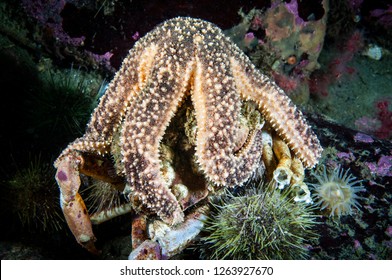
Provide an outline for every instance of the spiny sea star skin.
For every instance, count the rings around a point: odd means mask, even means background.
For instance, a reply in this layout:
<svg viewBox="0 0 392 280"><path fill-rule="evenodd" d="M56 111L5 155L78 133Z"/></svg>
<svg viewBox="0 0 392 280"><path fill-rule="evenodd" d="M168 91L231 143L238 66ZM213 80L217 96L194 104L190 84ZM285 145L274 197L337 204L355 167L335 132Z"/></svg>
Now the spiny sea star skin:
<svg viewBox="0 0 392 280"><path fill-rule="evenodd" d="M69 153L76 151L89 152L102 154L110 152L113 136L118 130L121 134L120 143L124 166L123 172L136 197L140 198L141 202L165 221L173 225L183 220L183 214L177 201L162 177L160 170L159 147L167 127L186 95L191 95L197 121L196 154L199 163L207 178L218 185L232 186L241 184L247 180L259 164L261 155L261 127L252 128L249 138L239 151L236 151L240 126L240 113L242 100L254 100L265 118L288 144L307 167L315 166L322 151L317 138L301 114L280 88L263 75L258 72L250 61L215 25L198 19L186 18L174 18L163 23L138 41L125 60L93 114L85 135L71 143L63 152L57 161Z"/></svg>

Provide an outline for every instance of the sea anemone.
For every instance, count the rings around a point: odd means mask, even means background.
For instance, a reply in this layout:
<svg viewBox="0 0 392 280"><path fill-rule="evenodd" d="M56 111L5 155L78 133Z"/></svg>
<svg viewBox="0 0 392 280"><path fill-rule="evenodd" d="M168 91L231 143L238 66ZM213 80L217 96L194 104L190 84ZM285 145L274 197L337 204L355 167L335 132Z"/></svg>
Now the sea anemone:
<svg viewBox="0 0 392 280"><path fill-rule="evenodd" d="M357 195L357 193L365 190L361 184L362 180L356 180L356 177L349 173L349 169L345 171L339 166L327 173L325 166L322 172L312 174L318 181L318 183L308 184L315 190L314 199L316 202L316 206L320 206L320 210L326 209L330 212L330 216L334 216L351 215L354 207L360 210L360 203L357 201L362 198Z"/></svg>

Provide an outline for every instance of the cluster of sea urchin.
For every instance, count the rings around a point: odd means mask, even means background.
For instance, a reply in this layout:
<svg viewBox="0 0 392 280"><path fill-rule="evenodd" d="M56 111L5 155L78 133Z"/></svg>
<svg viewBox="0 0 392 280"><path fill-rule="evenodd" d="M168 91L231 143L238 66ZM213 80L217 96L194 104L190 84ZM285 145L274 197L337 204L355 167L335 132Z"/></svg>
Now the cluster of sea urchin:
<svg viewBox="0 0 392 280"><path fill-rule="evenodd" d="M291 198L290 190L281 191L270 185L263 188L252 186L248 187L244 195L236 196L228 192L219 204L213 204L213 210L206 223L205 230L206 237L202 238L203 245L201 247L203 257L211 259L305 259L309 252L306 245L319 236L311 229L315 224L316 216L312 214L312 209L304 203L297 203Z"/></svg>
<svg viewBox="0 0 392 280"><path fill-rule="evenodd" d="M357 199L362 199L357 194L357 193L365 190L361 184L360 184L362 180L355 180L358 179L349 173L349 169L345 171L339 166L328 173L325 167L324 167L322 172L312 174L317 179L318 183L309 184L315 190L314 197L316 203L315 205L320 207L320 211L326 209L330 212L330 216L337 216L339 217L343 215L352 214L353 206L359 210L360 205Z"/></svg>

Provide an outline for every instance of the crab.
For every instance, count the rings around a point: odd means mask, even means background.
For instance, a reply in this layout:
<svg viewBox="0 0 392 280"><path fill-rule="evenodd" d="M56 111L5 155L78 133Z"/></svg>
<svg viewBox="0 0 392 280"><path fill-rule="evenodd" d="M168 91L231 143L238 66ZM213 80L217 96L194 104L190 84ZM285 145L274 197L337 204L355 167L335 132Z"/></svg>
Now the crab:
<svg viewBox="0 0 392 280"><path fill-rule="evenodd" d="M310 197L306 186L303 182L304 168L314 166L320 157L322 149L315 135L301 113L280 88L256 70L247 57L213 24L198 19L176 18L165 22L138 41L125 60L93 113L84 135L68 145L55 162L57 183L60 189L60 203L68 225L77 241L90 252L97 254L92 224L97 224L132 211L138 214L133 222L132 235L134 252L129 258L168 258L177 253L195 238L202 227L208 208L208 197L217 194L223 188L232 188L244 184L257 174L275 182L279 189L289 185L299 190L297 200L306 201ZM118 190L126 198L125 202L90 214L79 192L82 177L86 176Z"/></svg>
<svg viewBox="0 0 392 280"><path fill-rule="evenodd" d="M117 175L118 164L115 160L115 150L119 149L118 141L112 143L113 154L100 156L89 153L71 152L58 163L56 179L60 187L62 206L68 225L80 244L93 254L101 254L94 246L95 239L91 224L98 225L118 216L133 212L132 231L131 237L133 250L128 259L165 259L170 258L179 253L195 240L202 229L209 212L209 200L222 194L224 187L215 184L204 177L196 159L194 152L196 139L195 134L196 127L193 109L187 100L180 109L172 124L168 128L160 146L161 156L161 170L162 174L186 215L183 222L173 225L165 223L140 203L134 195L124 176ZM292 153L288 147L261 118L261 114L256 110L254 104L250 102L245 102L243 107L250 111L243 116L243 130L247 131L249 126L255 126L251 123L256 120L262 126L263 156L260 164L250 179L263 177L267 181L273 180L278 188L289 186L296 189L296 201L309 201L310 193L307 187L303 182L304 176L304 170L302 164ZM102 182L113 191L119 192L127 199L125 203L119 204L114 203L112 208L99 209L93 213L88 213L87 208L78 192L81 181L81 176L91 178L83 181L91 184L92 181ZM70 202L64 202L64 196L71 198ZM93 187L98 188L103 187L96 183ZM98 189L95 195L102 195Z"/></svg>

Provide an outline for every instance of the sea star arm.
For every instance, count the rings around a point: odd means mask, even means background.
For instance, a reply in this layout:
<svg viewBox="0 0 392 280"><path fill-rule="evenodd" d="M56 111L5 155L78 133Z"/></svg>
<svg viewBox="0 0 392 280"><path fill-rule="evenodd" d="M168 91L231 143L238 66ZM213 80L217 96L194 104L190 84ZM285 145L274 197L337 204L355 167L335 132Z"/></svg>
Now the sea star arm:
<svg viewBox="0 0 392 280"><path fill-rule="evenodd" d="M149 47L143 47L143 42L139 42L130 51L128 55L124 60L120 69L116 74L92 115L87 127L86 132L82 137L77 139L68 145L63 151L55 162L56 167L62 158L70 153L87 152L101 155L109 152L113 136L120 126L126 112L128 105L137 95L141 88L145 86L147 76L153 62L152 58L157 51L156 46L151 44Z"/></svg>
<svg viewBox="0 0 392 280"><path fill-rule="evenodd" d="M260 110L265 118L279 135L289 146L306 167L312 168L317 163L321 155L322 148L316 136L302 114L282 90L273 82L265 76L258 72L248 58L240 54L240 51L233 48L234 55L231 59L231 68L236 81L236 85L244 99L256 101Z"/></svg>
<svg viewBox="0 0 392 280"><path fill-rule="evenodd" d="M192 52L186 48L172 48L178 42L171 42L170 38L162 38L162 43L159 47L160 51L154 57L154 64L146 81L146 85L135 99L130 103L122 132L121 140L123 161L128 182L131 187L133 196L138 198L149 210L159 215L161 219L170 224L177 224L183 220L183 213L176 199L165 182L161 174L160 144L166 129L189 88L189 82L193 67Z"/></svg>
<svg viewBox="0 0 392 280"><path fill-rule="evenodd" d="M236 152L236 147L238 143L240 121L241 101L230 70L230 62L226 54L226 46L221 44L223 35L219 30L210 25L205 25L200 34L195 36L195 43L197 47L197 62L194 77L194 86L192 94L192 98L195 109L196 118L198 130L197 137L196 154L200 165L209 179L218 185L233 186L242 184L249 178L260 161L262 148L261 137L261 125L253 130L240 150Z"/></svg>

